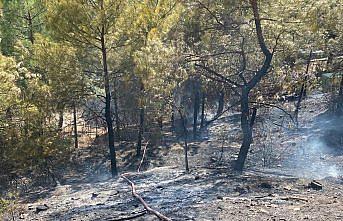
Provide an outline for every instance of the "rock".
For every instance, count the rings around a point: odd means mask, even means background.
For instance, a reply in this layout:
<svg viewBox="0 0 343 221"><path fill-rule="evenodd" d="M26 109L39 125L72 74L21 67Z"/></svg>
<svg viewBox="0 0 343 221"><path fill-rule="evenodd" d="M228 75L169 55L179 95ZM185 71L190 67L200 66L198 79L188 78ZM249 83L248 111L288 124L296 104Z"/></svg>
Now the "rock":
<svg viewBox="0 0 343 221"><path fill-rule="evenodd" d="M223 196L219 195L218 194L217 199L222 200L223 200Z"/></svg>
<svg viewBox="0 0 343 221"><path fill-rule="evenodd" d="M293 188L289 186L285 186L284 189L284 190L289 191L293 190L291 189Z"/></svg>
<svg viewBox="0 0 343 221"><path fill-rule="evenodd" d="M272 184L265 182L261 182L263 183L260 183L259 187L268 189L272 189L273 188Z"/></svg>
<svg viewBox="0 0 343 221"><path fill-rule="evenodd" d="M97 198L96 197L100 194L96 193L92 193L91 199Z"/></svg>
<svg viewBox="0 0 343 221"><path fill-rule="evenodd" d="M308 188L316 190L322 190L323 189L323 185L317 181L315 180L314 180L308 184Z"/></svg>
<svg viewBox="0 0 343 221"><path fill-rule="evenodd" d="M235 187L234 191L235 189L235 191L240 193L241 194L247 194L249 192L250 188L249 186L245 187L244 187L239 186Z"/></svg>
<svg viewBox="0 0 343 221"><path fill-rule="evenodd" d="M36 208L36 213L37 213L48 210L50 208L46 205L48 204L44 204L42 205L38 205Z"/></svg>

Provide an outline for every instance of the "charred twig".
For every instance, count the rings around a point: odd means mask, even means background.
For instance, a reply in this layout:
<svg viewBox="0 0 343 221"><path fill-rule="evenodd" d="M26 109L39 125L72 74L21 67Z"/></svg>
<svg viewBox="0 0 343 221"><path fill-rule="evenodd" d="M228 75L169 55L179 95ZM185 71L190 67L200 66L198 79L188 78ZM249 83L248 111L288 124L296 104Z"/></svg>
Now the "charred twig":
<svg viewBox="0 0 343 221"><path fill-rule="evenodd" d="M146 150L148 145L149 145L149 141L148 141L144 148L143 152L143 156L142 157L138 168L137 171L139 173L143 162L146 154Z"/></svg>
<svg viewBox="0 0 343 221"><path fill-rule="evenodd" d="M123 217L115 218L107 218L106 221L119 221L130 220L143 216L147 214L147 211L145 210L142 211L132 215Z"/></svg>
<svg viewBox="0 0 343 221"><path fill-rule="evenodd" d="M305 198L296 197L288 196L290 197L285 197L281 198L281 200L290 201L290 200L301 201L308 202L309 200Z"/></svg>
<svg viewBox="0 0 343 221"><path fill-rule="evenodd" d="M127 181L130 185L132 190L132 195L140 201L140 202L148 212L153 214L159 218L160 220L165 221L171 221L173 220L169 218L157 211L151 208L144 200L141 196L137 194L135 187L135 184L129 179L123 175L120 176Z"/></svg>

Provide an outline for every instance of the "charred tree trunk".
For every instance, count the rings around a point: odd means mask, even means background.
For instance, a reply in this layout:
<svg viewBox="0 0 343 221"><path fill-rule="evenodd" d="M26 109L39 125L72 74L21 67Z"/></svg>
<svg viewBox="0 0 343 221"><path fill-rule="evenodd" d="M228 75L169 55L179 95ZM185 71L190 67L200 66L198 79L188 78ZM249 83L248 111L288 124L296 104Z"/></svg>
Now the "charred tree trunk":
<svg viewBox="0 0 343 221"><path fill-rule="evenodd" d="M312 56L312 50L311 50L307 61L307 65L305 74L305 78L303 83L301 87L300 93L298 99L294 113L294 117L296 124L297 129L299 125L298 120L298 115L301 105L302 98L306 96L306 88L308 76L309 69Z"/></svg>
<svg viewBox="0 0 343 221"><path fill-rule="evenodd" d="M201 126L199 127L203 128L205 125L205 98L206 100L205 92L202 93L201 109Z"/></svg>
<svg viewBox="0 0 343 221"><path fill-rule="evenodd" d="M140 119L139 128L138 139L136 153L137 158L139 158L141 155L142 142L144 129L144 122L145 112L144 107L141 107L140 110Z"/></svg>
<svg viewBox="0 0 343 221"><path fill-rule="evenodd" d="M28 39L30 40L31 44L34 44L34 40L33 25L33 21L30 11L26 12L28 13L26 18L28 22L28 29L29 27L28 34Z"/></svg>
<svg viewBox="0 0 343 221"><path fill-rule="evenodd" d="M175 129L175 114L174 109L172 109L171 118L171 127L172 133Z"/></svg>
<svg viewBox="0 0 343 221"><path fill-rule="evenodd" d="M194 107L193 118L193 137L195 140L197 133L198 120L198 116L200 105L200 99L199 88L197 87L193 87L195 88L194 95L194 102L193 109ZM196 84L198 83L197 81Z"/></svg>
<svg viewBox="0 0 343 221"><path fill-rule="evenodd" d="M257 0L250 0L250 4L252 8L254 16L255 25L257 36L258 42L262 52L265 58L262 67L258 70L250 81L245 83L242 88L241 97L241 126L243 134L243 139L238 158L235 165L235 169L238 171L242 171L250 148L250 146L253 140L252 133L252 127L253 123L250 119L249 112L249 94L252 89L256 87L256 86L268 72L274 54L270 52L265 43L260 21L259 11L258 9Z"/></svg>
<svg viewBox="0 0 343 221"><path fill-rule="evenodd" d="M238 158L236 162L235 169L239 171L242 171L250 148L250 146L252 142L252 129L250 121L249 112L249 92L248 88L244 87L242 90L241 101L241 126L243 134L243 139Z"/></svg>
<svg viewBox="0 0 343 221"><path fill-rule="evenodd" d="M58 128L58 131L61 132L62 132L63 128L64 118L64 111L62 108L59 112Z"/></svg>
<svg viewBox="0 0 343 221"><path fill-rule="evenodd" d="M118 174L116 163L116 157L114 141L115 136L113 126L112 116L111 109L111 95L110 84L108 68L107 61L107 50L105 42L105 28L103 24L101 31L101 43L102 61L104 78L105 98L105 116L107 128L108 136L108 144L109 150L110 152L109 157L111 161L111 173L113 177L117 176ZM103 2L100 3L102 3L101 7L103 8Z"/></svg>
<svg viewBox="0 0 343 221"><path fill-rule="evenodd" d="M299 127L298 116L301 104L302 99L305 91L305 84L303 83L301 87L300 93L297 101L296 107L294 113L294 119L296 123L296 127L298 128Z"/></svg>
<svg viewBox="0 0 343 221"><path fill-rule="evenodd" d="M77 149L79 145L78 144L78 136L77 121L77 111L75 103L73 105L73 117L74 133L74 145L75 149Z"/></svg>
<svg viewBox="0 0 343 221"><path fill-rule="evenodd" d="M162 134L163 128L163 117L160 115L157 120L157 122L159 126L160 131Z"/></svg>
<svg viewBox="0 0 343 221"><path fill-rule="evenodd" d="M117 140L120 141L121 139L120 122L119 116L118 101L118 97L117 92L115 89L113 99L114 103L114 110L115 124L116 128L115 135ZM114 88L116 89L117 88L116 85L116 80L114 83Z"/></svg>
<svg viewBox="0 0 343 221"><path fill-rule="evenodd" d="M254 106L253 110L250 122L250 127L252 128L254 125L256 120L257 112L257 108L255 107Z"/></svg>
<svg viewBox="0 0 343 221"><path fill-rule="evenodd" d="M224 91L220 91L218 99L218 107L217 111L216 116L218 116L223 112L224 108L224 100L225 96Z"/></svg>
<svg viewBox="0 0 343 221"><path fill-rule="evenodd" d="M188 155L188 135L187 124L186 120L181 111L182 110L179 110L179 114L182 122L183 131L184 139L184 153L185 165L185 169L187 173L189 172L189 168Z"/></svg>

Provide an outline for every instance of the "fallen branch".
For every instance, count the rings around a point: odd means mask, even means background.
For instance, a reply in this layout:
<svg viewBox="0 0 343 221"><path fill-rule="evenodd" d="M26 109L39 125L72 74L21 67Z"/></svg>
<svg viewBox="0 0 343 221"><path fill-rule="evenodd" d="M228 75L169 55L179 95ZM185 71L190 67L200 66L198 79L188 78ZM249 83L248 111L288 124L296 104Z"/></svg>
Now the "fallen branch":
<svg viewBox="0 0 343 221"><path fill-rule="evenodd" d="M309 200L305 198L298 197L294 197L290 196L288 197L284 197L280 199L282 200L289 201L293 200L298 201L303 201L308 202Z"/></svg>
<svg viewBox="0 0 343 221"><path fill-rule="evenodd" d="M172 221L171 219L165 216L159 212L153 209L146 203L142 197L137 194L134 183L129 179L123 175L120 176L127 181L130 185L132 190L132 195L140 201L144 207L148 212L153 214L159 218L160 220L165 221Z"/></svg>
<svg viewBox="0 0 343 221"><path fill-rule="evenodd" d="M149 143L149 141L148 141L144 148L143 155L138 168L137 171L139 173L143 162L146 154L146 150Z"/></svg>
<svg viewBox="0 0 343 221"><path fill-rule="evenodd" d="M146 213L147 215L147 211L145 210L140 212L139 212L130 216L121 217L117 218L107 218L106 221L118 221L131 220L145 215Z"/></svg>

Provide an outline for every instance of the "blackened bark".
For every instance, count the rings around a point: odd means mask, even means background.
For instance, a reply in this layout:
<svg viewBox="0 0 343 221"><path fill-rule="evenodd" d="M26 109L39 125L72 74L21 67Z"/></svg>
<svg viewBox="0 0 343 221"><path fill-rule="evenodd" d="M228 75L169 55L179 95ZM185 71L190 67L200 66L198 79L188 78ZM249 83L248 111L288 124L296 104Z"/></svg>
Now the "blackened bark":
<svg viewBox="0 0 343 221"><path fill-rule="evenodd" d="M204 91L202 94L201 110L201 126L199 127L203 128L205 125L205 102L206 96Z"/></svg>
<svg viewBox="0 0 343 221"><path fill-rule="evenodd" d="M250 122L250 126L252 129L255 123L257 112L257 108L255 107L254 106L253 111Z"/></svg>
<svg viewBox="0 0 343 221"><path fill-rule="evenodd" d="M140 110L140 121L139 128L138 139L136 153L137 158L139 158L141 155L142 142L144 129L144 118L145 112L143 107L141 107Z"/></svg>
<svg viewBox="0 0 343 221"><path fill-rule="evenodd" d="M235 165L235 169L238 171L242 171L252 142L252 130L251 123L249 115L249 94L252 89L261 81L263 77L267 74L270 67L273 55L266 46L261 26L259 12L257 4L257 0L249 0L253 11L258 42L262 52L265 58L262 66L255 74L252 79L248 82L242 87L241 98L241 126L243 134L243 139L238 158Z"/></svg>
<svg viewBox="0 0 343 221"><path fill-rule="evenodd" d="M109 157L111 161L111 173L113 177L117 176L118 174L116 163L116 156L114 143L114 139L115 135L114 133L112 117L111 108L111 95L110 84L108 68L107 61L107 50L105 42L105 28L103 24L101 32L101 48L102 56L103 72L104 76L105 98L105 117L107 126L109 151L110 151Z"/></svg>
<svg viewBox="0 0 343 221"><path fill-rule="evenodd" d="M58 131L61 132L62 132L64 120L64 111L62 108L59 112L58 128Z"/></svg>
<svg viewBox="0 0 343 221"><path fill-rule="evenodd" d="M304 94L305 88L305 84L303 83L301 87L300 93L298 99L294 113L294 119L296 123L296 124L297 129L299 125L298 118L298 114L300 109L302 98Z"/></svg>
<svg viewBox="0 0 343 221"><path fill-rule="evenodd" d="M179 113L181 118L182 124L184 135L184 152L185 164L185 168L187 173L189 172L189 168L188 155L188 136L187 123L185 118L180 110L179 109Z"/></svg>
<svg viewBox="0 0 343 221"><path fill-rule="evenodd" d="M33 45L34 43L34 39L33 28L33 24L32 17L30 11L28 11L27 22L28 20L28 29L29 27L28 34L28 38Z"/></svg>
<svg viewBox="0 0 343 221"><path fill-rule="evenodd" d="M225 94L223 90L221 91L220 91L218 99L218 107L217 111L216 116L218 116L223 112L224 108L224 104Z"/></svg>
<svg viewBox="0 0 343 221"><path fill-rule="evenodd" d="M163 117L161 116L159 116L157 120L158 122L159 127L161 132L163 131Z"/></svg>
<svg viewBox="0 0 343 221"><path fill-rule="evenodd" d="M244 87L243 89L242 87L241 104L241 126L243 134L243 139L238 158L236 162L235 169L238 171L242 171L250 148L250 146L252 142L252 129L250 125L251 125L249 114L249 92L248 88Z"/></svg>
<svg viewBox="0 0 343 221"><path fill-rule="evenodd" d="M140 107L141 105L139 112L140 112L139 117L140 115L139 120L140 118L139 127L138 138L136 150L136 156L139 157L141 156L142 141L143 137L144 127L144 118L145 113L143 101L144 97L144 85L142 81L141 84L140 88L141 98L141 102Z"/></svg>
<svg viewBox="0 0 343 221"><path fill-rule="evenodd" d="M174 109L172 109L171 118L171 130L174 131L175 129L175 114Z"/></svg>
<svg viewBox="0 0 343 221"><path fill-rule="evenodd" d="M200 95L199 88L197 84L199 83L196 80L195 84L196 84L194 88L194 100L193 109L194 107L193 116L193 137L195 140L197 133L198 120L198 116L200 105Z"/></svg>
<svg viewBox="0 0 343 221"><path fill-rule="evenodd" d="M305 78L303 84L302 84L298 99L294 113L294 117L296 124L297 129L299 125L298 120L298 115L300 108L302 99L306 96L306 88L308 76L309 69L312 56L312 50L311 50L307 61L307 65L305 74Z"/></svg>
<svg viewBox="0 0 343 221"><path fill-rule="evenodd" d="M116 129L115 133L117 141L120 141L121 139L120 123L119 114L118 103L118 99L117 90L114 91L113 102L114 100L114 111L115 123ZM116 83L116 79L114 82L114 89L115 89L117 88Z"/></svg>
<svg viewBox="0 0 343 221"><path fill-rule="evenodd" d="M75 103L73 105L73 117L74 133L74 145L75 149L77 149L79 145L78 144L78 136L77 121L77 111Z"/></svg>

